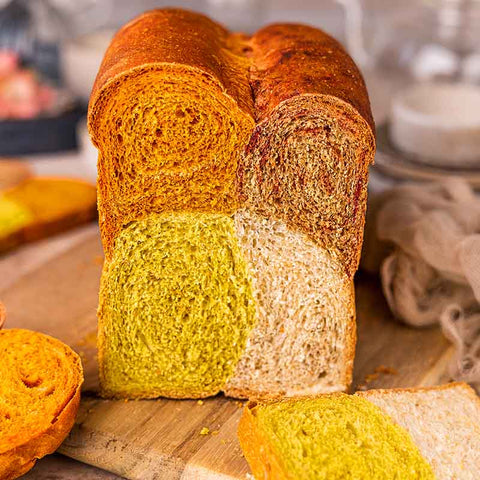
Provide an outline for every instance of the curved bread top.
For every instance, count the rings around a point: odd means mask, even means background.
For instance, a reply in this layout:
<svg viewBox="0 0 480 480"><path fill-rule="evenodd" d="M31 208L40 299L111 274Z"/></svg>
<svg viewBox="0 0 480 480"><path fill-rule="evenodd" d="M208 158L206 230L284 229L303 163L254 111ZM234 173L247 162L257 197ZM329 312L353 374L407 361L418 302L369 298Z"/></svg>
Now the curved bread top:
<svg viewBox="0 0 480 480"><path fill-rule="evenodd" d="M231 96L246 113L253 116L253 102L248 81L248 61L242 55L244 44L240 35L231 34L224 28L204 15L180 9L160 9L147 12L133 20L118 31L106 52L95 81L90 99L89 110L89 121L90 131L95 135L94 121L97 110L102 107L98 104L102 93L111 82L120 81L122 77L143 68L150 68L164 64L178 65L197 69L217 79L227 94Z"/></svg>
<svg viewBox="0 0 480 480"><path fill-rule="evenodd" d="M253 64L251 68L250 82L255 100L256 121L260 122L266 118L278 104L292 97L303 94L314 94L327 95L338 98L353 106L375 132L375 128L365 83L359 70L352 59L335 39L318 29L309 26L296 24L274 24L260 30L252 36L251 41Z"/></svg>
<svg viewBox="0 0 480 480"><path fill-rule="evenodd" d="M245 112L256 116L257 121L261 121L281 102L295 96L308 93L330 95L351 104L375 131L367 90L360 72L352 59L335 39L318 29L309 26L296 24L274 24L261 29L248 40L243 35L233 34L204 15L180 9L159 9L144 13L126 25L116 34L105 55L92 90L89 111L89 123L93 122L99 97L108 84L139 68L166 63L191 66L215 77Z"/></svg>
<svg viewBox="0 0 480 480"><path fill-rule="evenodd" d="M256 145L262 158L244 159L237 171L240 201L244 202L247 195L242 182L250 173L247 184L254 186L251 197L258 199L257 204L272 202L272 198L282 196L279 190L280 181L286 183L283 205L273 202L275 212L279 204L285 211L291 202L287 174L284 179L272 179L271 172L264 173L272 185L256 188L266 158L274 157L278 150L270 140L281 135L281 129L289 127L291 118L315 110L314 101L326 107L327 116L336 119L344 113L350 122L349 133L355 140L350 156L343 156L340 163L337 157L343 155L343 149L333 148L332 166L325 166L324 160L316 161L317 177L321 177L323 167L327 194L334 197L333 185L338 185L337 196L344 203L336 202L336 211L326 212L323 219L315 213L322 209L309 198L311 215L287 212L284 216L298 219L303 231L321 232L314 238L321 239L323 231L332 238L334 244L339 237L345 245L333 245L346 254L349 273L356 269L361 243L366 197L367 170L375 152L374 127L366 87L360 72L353 61L338 42L322 31L312 27L294 24L278 24L265 27L249 38L232 33L203 15L178 9L162 9L145 13L122 28L115 37L106 53L93 89L89 110L89 127L94 141L100 142L94 119L117 113L102 109L109 94L115 95L114 88L133 76L164 67L186 69L207 77L234 101L249 120L255 117L257 123L245 151L247 157ZM117 183L125 182L117 172L100 169L100 183L105 183L105 178L116 178ZM299 187L297 193L301 203L307 198L306 189ZM100 210L106 211L115 200L111 198L104 201ZM342 175L352 179L347 182L336 182ZM343 118L338 124L341 131L348 122ZM174 180L183 185L185 179L180 175ZM294 165L293 159L287 157L287 163ZM315 189L317 201L322 196ZM332 175L330 167L337 169ZM314 128L308 134L315 135ZM112 223L117 220L111 215Z"/></svg>

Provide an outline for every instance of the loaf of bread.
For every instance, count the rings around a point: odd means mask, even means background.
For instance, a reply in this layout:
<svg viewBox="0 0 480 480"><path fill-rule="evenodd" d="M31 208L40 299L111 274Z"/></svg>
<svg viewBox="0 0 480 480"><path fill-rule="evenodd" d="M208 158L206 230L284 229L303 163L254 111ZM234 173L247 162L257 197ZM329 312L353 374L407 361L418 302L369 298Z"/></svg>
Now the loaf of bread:
<svg viewBox="0 0 480 480"><path fill-rule="evenodd" d="M343 479L402 479L475 480L480 470L480 400L467 384L451 384L440 387L421 389L372 390L351 395L341 394L320 395L315 397L290 399L267 403L249 402L245 408L239 425L238 434L242 449L256 479L294 480Z"/></svg>
<svg viewBox="0 0 480 480"><path fill-rule="evenodd" d="M107 51L96 80L89 107L89 130L99 153L98 201L100 226L106 258L101 284L99 314L99 363L103 395L110 397L203 397L221 392L243 398L346 390L351 380L355 340L353 276L358 264L366 205L367 169L375 153L373 126L365 85L355 64L336 41L317 29L299 25L272 25L250 37L231 33L203 15L176 9L164 9L145 13L119 30Z"/></svg>
<svg viewBox="0 0 480 480"><path fill-rule="evenodd" d="M48 336L35 332L19 329L0 329L0 478L4 480L14 479L24 474L34 466L36 460L55 451L71 430L78 410L80 398L80 388L83 381L83 374L80 359L72 350L61 342Z"/></svg>
<svg viewBox="0 0 480 480"><path fill-rule="evenodd" d="M96 215L96 191L95 186L80 180L60 178L34 177L26 180L4 192L0 192L0 254L24 243L47 237L94 219Z"/></svg>

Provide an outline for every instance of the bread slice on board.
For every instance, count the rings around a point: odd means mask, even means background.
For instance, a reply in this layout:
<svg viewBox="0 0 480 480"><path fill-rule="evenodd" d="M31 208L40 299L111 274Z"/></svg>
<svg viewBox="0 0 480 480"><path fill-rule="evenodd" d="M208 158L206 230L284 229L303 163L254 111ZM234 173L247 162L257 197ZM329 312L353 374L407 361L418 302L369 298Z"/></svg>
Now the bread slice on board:
<svg viewBox="0 0 480 480"><path fill-rule="evenodd" d="M94 219L96 215L96 191L95 186L81 180L61 178L34 177L24 181L0 194L0 254L24 243L38 240L55 234Z"/></svg>
<svg viewBox="0 0 480 480"><path fill-rule="evenodd" d="M267 403L249 402L245 408L239 425L238 434L242 449L256 479L294 480L325 479L387 479L398 478L475 480L480 470L480 399L467 384L454 383L434 388L375 390L348 395L344 394L319 395L315 397L291 399Z"/></svg>
<svg viewBox="0 0 480 480"><path fill-rule="evenodd" d="M366 88L359 70L340 44L320 30L300 25L270 25L250 37L230 32L203 15L174 8L150 11L131 21L116 34L104 57L91 96L88 119L91 138L99 150L98 173L99 224L106 258L99 301L99 362L103 395L110 397L202 397L224 391L228 396L247 397L294 395L346 390L351 382L356 333L353 282L362 243L368 172L375 150L374 128Z"/></svg>
<svg viewBox="0 0 480 480"><path fill-rule="evenodd" d="M0 478L4 480L14 479L24 474L34 466L36 460L55 451L71 430L78 410L80 399L80 388L83 381L83 374L80 359L68 346L53 338L37 332L19 329L0 329Z"/></svg>

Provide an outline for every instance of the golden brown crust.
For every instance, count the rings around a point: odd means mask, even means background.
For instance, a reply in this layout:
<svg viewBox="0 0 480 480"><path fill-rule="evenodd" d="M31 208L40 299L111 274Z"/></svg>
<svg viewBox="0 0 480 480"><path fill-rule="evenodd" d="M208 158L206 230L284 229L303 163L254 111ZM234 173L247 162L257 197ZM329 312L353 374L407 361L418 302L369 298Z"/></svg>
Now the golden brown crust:
<svg viewBox="0 0 480 480"><path fill-rule="evenodd" d="M0 254L7 252L12 249L27 243L33 242L65 231L76 226L89 222L97 218L97 206L95 201L92 201L82 209L74 211L66 214L60 218L49 220L36 220L22 228L6 236L0 238ZM95 187L88 182L78 179L73 180L57 177L41 177L42 180L47 180L62 181L80 183L91 188L93 193ZM18 187L13 187L4 193L8 196L9 192Z"/></svg>
<svg viewBox="0 0 480 480"><path fill-rule="evenodd" d="M410 393L431 391L434 390L447 390L453 388L460 388L464 390L471 399L475 401L480 408L480 397L476 393L471 386L464 382L451 382L444 384L435 386L421 387L398 388L384 389L374 389L363 391L354 392L356 395L368 397L368 396L373 395L385 393L393 393L410 392Z"/></svg>
<svg viewBox="0 0 480 480"><path fill-rule="evenodd" d="M379 389L374 389L363 391L357 391L351 394L366 397L373 395L408 392L412 393L433 391L438 390L447 390L453 388L461 388L466 392L469 397L480 405L480 398L473 389L466 382L452 382L436 386L422 387L403 387ZM250 404L250 408L254 408L259 403L265 404L269 403L286 402L290 402L299 399L303 400L308 399L314 399L320 397L336 397L344 395L350 395L343 392L331 392L333 393L319 394L314 394L279 398L275 397L270 398L260 401L256 399L249 401L245 407L246 409Z"/></svg>
<svg viewBox="0 0 480 480"><path fill-rule="evenodd" d="M351 105L366 121L374 133L375 128L365 83L361 74L351 57L347 54L339 42L321 30L309 26L296 24L274 24L263 28L254 34L250 41L254 54L254 60L250 80L254 96L257 122L262 122L282 102L298 95L309 94L325 95L337 98Z"/></svg>
<svg viewBox="0 0 480 480"><path fill-rule="evenodd" d="M89 105L88 123L94 144L97 139L96 117L102 109L102 95L107 94L109 85L122 81L124 77L160 65L168 64L188 66L214 78L248 115L253 116L253 103L247 81L247 70L240 68L236 61L232 61L223 45L228 45L232 53L240 54L242 48L241 37L231 34L220 25L203 15L185 10L172 8L153 10L140 15L117 32L105 55L93 87Z"/></svg>
<svg viewBox="0 0 480 480"><path fill-rule="evenodd" d="M281 461L275 453L268 441L257 426L254 410L257 402L249 402L244 408L242 416L239 423L237 434L241 448L255 478L260 479L293 480L287 474L281 465Z"/></svg>
<svg viewBox="0 0 480 480"><path fill-rule="evenodd" d="M351 320L348 327L349 333L347 336L348 342L346 346L346 354L345 352L346 364L345 377L343 381L345 388L343 391L348 391L351 387L353 376L353 372L355 355L357 338L356 309L355 311L355 289L353 280L351 280L351 296L352 296L350 316L351 316Z"/></svg>

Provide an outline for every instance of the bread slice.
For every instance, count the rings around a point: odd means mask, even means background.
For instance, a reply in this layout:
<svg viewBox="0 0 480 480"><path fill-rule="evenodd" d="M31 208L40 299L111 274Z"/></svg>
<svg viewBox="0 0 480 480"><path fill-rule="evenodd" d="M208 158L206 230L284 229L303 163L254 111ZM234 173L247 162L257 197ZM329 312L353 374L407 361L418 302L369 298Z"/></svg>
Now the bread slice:
<svg viewBox="0 0 480 480"><path fill-rule="evenodd" d="M99 359L102 394L107 397L153 397L196 398L214 395L220 391L235 397L265 397L345 390L351 381L355 335L353 285L340 264L303 234L291 231L281 222L265 219L245 210L231 216L222 214L178 213L149 216L128 226L117 239L113 257L103 271L99 311Z"/></svg>
<svg viewBox="0 0 480 480"><path fill-rule="evenodd" d="M0 253L27 242L41 239L94 219L96 215L96 191L95 186L81 180L60 178L34 177L23 182L0 195Z"/></svg>
<svg viewBox="0 0 480 480"><path fill-rule="evenodd" d="M337 41L317 29L299 25L271 25L250 37L232 33L202 15L177 9L162 9L145 13L122 28L114 38L100 68L89 105L89 131L99 151L99 220L106 260L102 280L99 314L99 359L103 391L106 396L155 397L161 395L184 398L211 395L219 391L239 397L294 395L346 390L351 381L355 339L355 315L352 278L358 264L366 205L367 168L373 159L375 143L367 91L359 70ZM209 309L215 309L208 329ZM150 275L141 275L145 266ZM216 291L218 303L211 301ZM230 255L219 254L229 248Z"/></svg>
<svg viewBox="0 0 480 480"><path fill-rule="evenodd" d="M37 459L54 452L71 430L79 406L81 385L83 381L82 367L79 357L68 347L58 340L39 333L20 329L6 329L0 331L0 439L0 478L7 480L19 477L32 468Z"/></svg>
<svg viewBox="0 0 480 480"><path fill-rule="evenodd" d="M250 402L245 408L239 425L238 434L242 449L256 479L296 480L321 479L386 479L397 478L474 480L480 470L480 400L467 384L456 383L439 387L420 389L374 390L353 395L335 394L265 403Z"/></svg>

